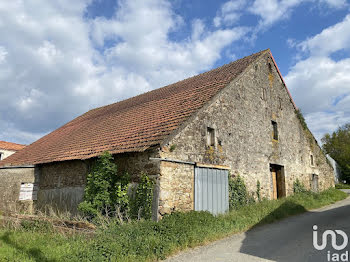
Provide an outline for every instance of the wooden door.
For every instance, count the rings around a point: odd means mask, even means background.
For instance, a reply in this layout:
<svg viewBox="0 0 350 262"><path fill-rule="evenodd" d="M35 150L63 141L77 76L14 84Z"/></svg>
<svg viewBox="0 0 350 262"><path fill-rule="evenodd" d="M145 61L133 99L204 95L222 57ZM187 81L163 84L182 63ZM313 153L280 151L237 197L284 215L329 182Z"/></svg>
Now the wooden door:
<svg viewBox="0 0 350 262"><path fill-rule="evenodd" d="M272 200L273 199L277 199L277 175L276 170L272 170L271 172L272 176L273 190Z"/></svg>
<svg viewBox="0 0 350 262"><path fill-rule="evenodd" d="M277 173L277 198L280 198L285 196L285 191L284 186L285 184L284 177L281 170L278 170Z"/></svg>
<svg viewBox="0 0 350 262"><path fill-rule="evenodd" d="M318 175L314 174L312 176L312 191L314 192L318 192Z"/></svg>

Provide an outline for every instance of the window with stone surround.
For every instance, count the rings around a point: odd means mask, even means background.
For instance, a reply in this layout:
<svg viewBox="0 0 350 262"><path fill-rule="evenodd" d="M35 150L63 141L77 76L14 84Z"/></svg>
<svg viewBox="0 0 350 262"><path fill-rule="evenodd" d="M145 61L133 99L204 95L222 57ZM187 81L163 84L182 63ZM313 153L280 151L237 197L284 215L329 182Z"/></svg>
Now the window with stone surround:
<svg viewBox="0 0 350 262"><path fill-rule="evenodd" d="M265 87L262 87L261 99L265 101L267 100L267 91Z"/></svg>
<svg viewBox="0 0 350 262"><path fill-rule="evenodd" d="M310 156L310 162L311 166L314 166L314 158L312 154Z"/></svg>
<svg viewBox="0 0 350 262"><path fill-rule="evenodd" d="M273 128L273 138L274 140L278 140L278 131L277 122L273 121L271 121Z"/></svg>
<svg viewBox="0 0 350 262"><path fill-rule="evenodd" d="M210 127L207 127L207 145L210 146L215 146L215 129Z"/></svg>

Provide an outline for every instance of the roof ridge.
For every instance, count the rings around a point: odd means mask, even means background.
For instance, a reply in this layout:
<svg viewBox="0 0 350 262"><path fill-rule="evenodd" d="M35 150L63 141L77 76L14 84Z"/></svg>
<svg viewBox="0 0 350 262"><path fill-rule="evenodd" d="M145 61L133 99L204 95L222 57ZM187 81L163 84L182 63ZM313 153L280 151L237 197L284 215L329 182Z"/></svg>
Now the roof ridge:
<svg viewBox="0 0 350 262"><path fill-rule="evenodd" d="M119 101L106 105L99 107L94 108L85 113L87 113L95 110L104 108L113 105L130 100L159 90L171 87L172 86L189 80L198 77L211 73L215 71L219 71L223 68L237 62L252 56L255 55L261 54L265 52L271 50L268 48L244 57L230 62L222 65L220 67L214 68L208 71L203 72L184 79L178 81L161 87L154 89L148 91Z"/></svg>
<svg viewBox="0 0 350 262"><path fill-rule="evenodd" d="M20 150L26 147L26 145L22 144L16 143L0 140L0 149L16 151Z"/></svg>
<svg viewBox="0 0 350 262"><path fill-rule="evenodd" d="M26 146L26 144L21 144L13 142L6 141L2 140L0 140L0 143L5 143L17 145L24 146Z"/></svg>
<svg viewBox="0 0 350 262"><path fill-rule="evenodd" d="M2 161L0 166L6 165L37 164L76 159L87 159L100 155L103 151L107 150L114 154L128 152L142 152L147 149L157 146L188 119L234 79L243 73L250 66L270 49L267 49L236 60L211 70L145 93L104 106L93 109L79 116L31 144L24 149Z"/></svg>

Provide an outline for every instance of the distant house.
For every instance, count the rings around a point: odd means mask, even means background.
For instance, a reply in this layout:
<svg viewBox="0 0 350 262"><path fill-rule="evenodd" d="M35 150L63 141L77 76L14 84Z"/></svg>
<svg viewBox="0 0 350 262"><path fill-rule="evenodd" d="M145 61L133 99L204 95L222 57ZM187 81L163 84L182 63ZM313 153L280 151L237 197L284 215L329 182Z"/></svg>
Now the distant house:
<svg viewBox="0 0 350 262"><path fill-rule="evenodd" d="M256 195L258 181L260 184L261 196L271 200L293 194L293 184L298 178L307 188L317 191L334 186L333 170L310 131L302 124L295 105L269 49L238 60L213 70L117 103L94 109L80 116L1 162L0 166L4 167L26 165L35 165L35 182L39 187L36 206L40 208L50 204L59 209L75 212L80 201L82 201L87 175L94 160L106 150L113 154L120 172L126 171L132 175L132 181L137 182L141 173L145 172L156 181L153 208L154 219L176 210L207 210L215 214L225 212L228 208L228 173L232 176L239 175L244 179L249 191Z"/></svg>
<svg viewBox="0 0 350 262"><path fill-rule="evenodd" d="M25 146L25 145L8 142L4 141L0 141L0 160L2 160L13 154L18 151L24 148Z"/></svg>

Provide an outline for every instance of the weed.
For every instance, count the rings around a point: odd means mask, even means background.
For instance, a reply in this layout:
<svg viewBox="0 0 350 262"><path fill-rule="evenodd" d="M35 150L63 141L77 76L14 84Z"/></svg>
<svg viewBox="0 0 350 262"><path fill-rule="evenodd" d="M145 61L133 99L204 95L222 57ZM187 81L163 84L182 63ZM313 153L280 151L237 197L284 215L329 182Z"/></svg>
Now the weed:
<svg viewBox="0 0 350 262"><path fill-rule="evenodd" d="M224 237L234 233L241 232L262 224L270 223L283 218L327 205L347 197L347 194L335 189L330 189L317 194L309 192L296 194L292 196L276 200L264 200L246 205L222 215L214 216L207 212L198 212L192 211L185 213L177 212L165 216L159 223L149 220L133 221L121 224L115 219L111 218L109 222L98 228L96 234L92 237L87 237L83 235L66 236L53 232L42 233L40 227L36 230L36 225L29 225L30 230L16 231L9 229L0 229L0 261L78 261L148 261L164 259L178 251L204 244Z"/></svg>

